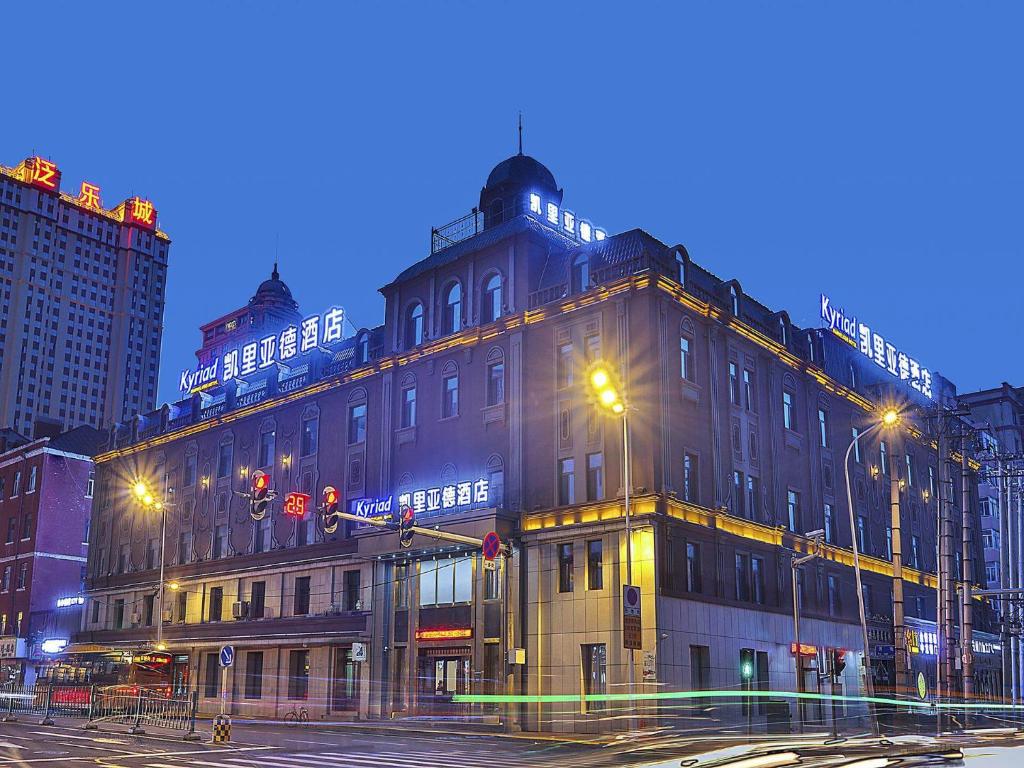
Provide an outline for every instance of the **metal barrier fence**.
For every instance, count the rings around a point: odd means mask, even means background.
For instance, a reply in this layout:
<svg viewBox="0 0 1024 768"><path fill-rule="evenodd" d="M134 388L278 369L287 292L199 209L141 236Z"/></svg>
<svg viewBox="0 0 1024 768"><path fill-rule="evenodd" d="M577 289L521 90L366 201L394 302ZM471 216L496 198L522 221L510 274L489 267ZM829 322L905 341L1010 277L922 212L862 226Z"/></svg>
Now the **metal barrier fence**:
<svg viewBox="0 0 1024 768"><path fill-rule="evenodd" d="M146 726L186 732L185 739L198 738L195 733L195 722L198 700L197 692L173 698L158 690L150 690L136 686L119 686L13 685L0 685L0 721L15 721L19 716L40 715L42 724L53 724L53 717L72 717L86 720L86 728L95 728L98 722L111 722L129 725L131 733L143 733Z"/></svg>

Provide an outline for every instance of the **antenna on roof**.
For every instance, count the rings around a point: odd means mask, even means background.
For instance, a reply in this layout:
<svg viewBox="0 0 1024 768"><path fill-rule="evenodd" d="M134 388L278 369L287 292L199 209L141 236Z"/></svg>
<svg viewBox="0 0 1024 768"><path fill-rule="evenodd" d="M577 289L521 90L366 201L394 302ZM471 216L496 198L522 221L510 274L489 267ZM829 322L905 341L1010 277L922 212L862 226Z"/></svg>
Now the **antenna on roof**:
<svg viewBox="0 0 1024 768"><path fill-rule="evenodd" d="M279 279L278 267L279 251L279 232L275 232L275 258L273 270L272 275L272 279Z"/></svg>
<svg viewBox="0 0 1024 768"><path fill-rule="evenodd" d="M518 125L518 136L519 150L518 154L521 155L523 154L523 126L522 113L520 110L519 114Z"/></svg>

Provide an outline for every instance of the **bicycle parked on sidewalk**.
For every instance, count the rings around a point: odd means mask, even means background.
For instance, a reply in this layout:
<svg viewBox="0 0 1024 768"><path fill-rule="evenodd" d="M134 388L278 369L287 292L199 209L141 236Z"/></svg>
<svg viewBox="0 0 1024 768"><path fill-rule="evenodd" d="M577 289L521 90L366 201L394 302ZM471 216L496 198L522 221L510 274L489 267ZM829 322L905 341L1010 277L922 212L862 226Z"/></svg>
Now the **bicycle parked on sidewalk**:
<svg viewBox="0 0 1024 768"><path fill-rule="evenodd" d="M284 715L285 724L290 727L294 727L301 723L308 723L309 719L308 711L304 706L289 712Z"/></svg>

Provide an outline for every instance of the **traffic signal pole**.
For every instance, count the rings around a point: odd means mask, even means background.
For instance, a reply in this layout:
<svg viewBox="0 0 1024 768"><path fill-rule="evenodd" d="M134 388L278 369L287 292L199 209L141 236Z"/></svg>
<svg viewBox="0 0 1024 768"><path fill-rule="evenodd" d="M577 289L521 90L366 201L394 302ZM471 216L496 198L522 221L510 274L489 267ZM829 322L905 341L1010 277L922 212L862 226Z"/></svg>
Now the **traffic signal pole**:
<svg viewBox="0 0 1024 768"><path fill-rule="evenodd" d="M414 525L409 528L414 534L419 534L448 542L464 544L470 546L483 548L483 539L445 531L435 528ZM390 529L394 528L394 523L388 518L363 517L358 515L342 512L334 512L332 516L342 520L357 522L379 528L385 528ZM502 553L507 552L507 545L502 544Z"/></svg>

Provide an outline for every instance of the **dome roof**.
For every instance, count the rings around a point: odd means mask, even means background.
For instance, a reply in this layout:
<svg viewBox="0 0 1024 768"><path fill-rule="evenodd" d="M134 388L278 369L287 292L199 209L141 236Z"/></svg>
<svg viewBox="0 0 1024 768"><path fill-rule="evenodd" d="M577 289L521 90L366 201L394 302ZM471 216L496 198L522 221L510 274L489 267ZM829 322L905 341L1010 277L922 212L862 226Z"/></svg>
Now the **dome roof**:
<svg viewBox="0 0 1024 768"><path fill-rule="evenodd" d="M266 304L285 303L290 305L297 306L288 287L281 279L275 263L270 279L263 281L258 287L254 296L250 300L250 304Z"/></svg>
<svg viewBox="0 0 1024 768"><path fill-rule="evenodd" d="M517 154L502 161L495 166L488 176L486 183L487 188L508 184L525 187L532 186L538 186L553 191L558 189L553 174L541 163L530 156Z"/></svg>

